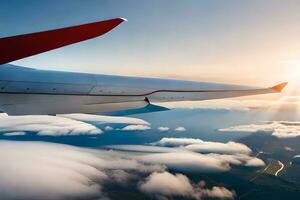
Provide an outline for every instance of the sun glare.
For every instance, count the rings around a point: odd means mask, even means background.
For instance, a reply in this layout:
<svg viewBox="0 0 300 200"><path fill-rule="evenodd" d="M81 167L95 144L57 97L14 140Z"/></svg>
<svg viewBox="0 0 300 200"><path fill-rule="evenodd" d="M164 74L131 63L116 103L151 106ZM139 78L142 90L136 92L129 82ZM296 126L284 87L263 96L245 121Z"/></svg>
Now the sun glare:
<svg viewBox="0 0 300 200"><path fill-rule="evenodd" d="M286 78L287 77L289 82L294 83L300 83L300 60L292 60L285 63Z"/></svg>
<svg viewBox="0 0 300 200"><path fill-rule="evenodd" d="M300 95L300 58L298 61L298 59L296 60L291 60L284 62L284 71L282 75L284 76L283 78L289 83L285 93L288 93L288 95Z"/></svg>

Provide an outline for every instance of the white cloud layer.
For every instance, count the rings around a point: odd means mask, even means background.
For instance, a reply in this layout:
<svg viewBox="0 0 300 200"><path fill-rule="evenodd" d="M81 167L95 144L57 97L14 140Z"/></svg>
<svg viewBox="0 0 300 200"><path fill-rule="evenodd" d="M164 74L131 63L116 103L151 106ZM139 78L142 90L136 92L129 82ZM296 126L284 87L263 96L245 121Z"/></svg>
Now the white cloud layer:
<svg viewBox="0 0 300 200"><path fill-rule="evenodd" d="M8 132L3 134L5 136L23 136L27 134L24 132Z"/></svg>
<svg viewBox="0 0 300 200"><path fill-rule="evenodd" d="M236 153L245 154L249 154L252 152L250 148L243 144L231 141L226 143L216 142L204 141L200 139L186 138L163 138L157 142L153 143L152 144L152 145L172 147L179 147L181 146L188 150L201 153L211 153L232 154L238 154Z"/></svg>
<svg viewBox="0 0 300 200"><path fill-rule="evenodd" d="M204 154L196 153L188 151L184 151L180 152L156 153L151 154L141 155L135 157L135 159L141 161L145 163L154 164L162 164L168 167L168 168L183 171L206 172L223 172L231 170L231 165L240 165L252 167L260 167L265 165L263 161L257 158L252 157L248 155L243 154L233 155L211 154Z"/></svg>
<svg viewBox="0 0 300 200"><path fill-rule="evenodd" d="M137 145L113 145L106 148L128 152L136 152L139 154L128 154L134 159L140 161L144 163L153 164L161 164L167 166L168 168L183 171L208 172L222 172L231 170L231 165L239 165L251 167L260 167L266 165L263 161L259 159L243 153L230 154L210 153L205 154L194 152L190 150L183 147L172 147L174 148L166 147L153 146Z"/></svg>
<svg viewBox="0 0 300 200"><path fill-rule="evenodd" d="M125 124L144 125L150 125L149 123L141 119L130 117L109 116L100 115L84 114L79 113L76 113L72 114L63 114L57 115L66 118L87 122L95 124L105 124L109 123L120 124Z"/></svg>
<svg viewBox="0 0 300 200"><path fill-rule="evenodd" d="M300 122L298 121L270 121L272 122L267 122L259 124L239 125L221 129L219 129L219 131L224 132L241 132L254 133L259 131L266 132L271 132L273 136L275 136L279 138L292 138L300 136Z"/></svg>
<svg viewBox="0 0 300 200"><path fill-rule="evenodd" d="M75 120L65 118L61 117L41 115L35 115L29 116L1 116L0 119L1 120L0 127L0 132L23 132L28 131L37 132L38 135L42 135L44 136L49 135L53 136L64 135L77 135L81 134L94 135L101 134L102 130L98 128L93 125L83 122Z"/></svg>
<svg viewBox="0 0 300 200"><path fill-rule="evenodd" d="M51 136L74 135L94 135L101 134L102 130L94 125L99 124L130 124L123 129L125 130L145 130L150 129L149 123L143 120L135 118L127 117L119 117L103 116L83 114L72 114L56 116L37 115L17 116L8 116L5 114L0 114L0 135L2 131L4 136L12 136L16 133L26 135L25 131L35 132L41 136ZM113 130L112 126L106 126L104 130Z"/></svg>
<svg viewBox="0 0 300 200"><path fill-rule="evenodd" d="M168 172L154 172L148 177L140 185L140 190L148 194L156 197L159 199L165 199L169 197L175 197L177 196L182 197L186 197L195 199L199 200L206 197L215 198L225 199L224 198L228 199L232 199L235 197L235 193L223 187L219 187L215 186L211 189L205 188L205 184L202 182L198 184L192 184L186 176L182 174L176 174L174 175Z"/></svg>
<svg viewBox="0 0 300 200"><path fill-rule="evenodd" d="M106 146L107 149L111 149L119 151L133 152L150 153L158 153L175 152L182 151L182 149L174 148L162 147L158 146L154 146L138 145L109 145L111 146Z"/></svg>
<svg viewBox="0 0 300 200"><path fill-rule="evenodd" d="M0 193L1 199L10 200L18 200L29 199L34 200L90 199L108 199L109 194L104 192L106 184L118 184L125 185L130 181L135 180L137 188L146 193L158 197L171 197L180 196L198 199L203 197L224 198L234 198L234 193L225 188L216 186L210 189L206 188L204 182L200 184L192 184L187 177L182 174L173 175L165 171L165 167L159 164L158 165L152 162L148 164L139 161L135 159L136 155L111 151L90 149L75 147L67 145L42 142L28 142L0 141ZM147 176L149 177L139 183L137 181L142 179Z"/></svg>
<svg viewBox="0 0 300 200"><path fill-rule="evenodd" d="M122 157L122 156L113 152L72 147L73 146L41 142L22 142L0 141L0 193L1 199L9 200L38 199L92 199L98 199L107 197L102 190L104 184L111 182L119 183L127 180L131 173L144 172L150 173L154 171L160 171L164 169L162 166L152 165L145 165L134 160Z"/></svg>

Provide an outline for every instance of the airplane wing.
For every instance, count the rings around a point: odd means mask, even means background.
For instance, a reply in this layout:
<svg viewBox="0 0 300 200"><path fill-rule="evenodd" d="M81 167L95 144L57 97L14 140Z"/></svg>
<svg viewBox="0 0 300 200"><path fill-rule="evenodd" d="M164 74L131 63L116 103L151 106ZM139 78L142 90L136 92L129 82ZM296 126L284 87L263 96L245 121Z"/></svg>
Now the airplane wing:
<svg viewBox="0 0 300 200"><path fill-rule="evenodd" d="M189 87L186 85L186 89L176 90L177 89L161 90L153 91L144 95L152 102L160 102L181 101L198 101L203 100L218 99L235 97L255 95L273 93L278 93L282 91L286 86L288 82L284 82L271 87L263 88L238 85L221 84L207 83L196 82L196 85L190 82L190 88L192 88L199 84L199 88L204 88L202 89L188 89Z"/></svg>
<svg viewBox="0 0 300 200"><path fill-rule="evenodd" d="M126 20L122 18L117 18L104 21L97 22L81 25L58 29L46 31L15 36L3 38L0 39L0 65L20 59L41 53L86 40L94 38L102 35L106 33L114 28L124 21Z"/></svg>
<svg viewBox="0 0 300 200"><path fill-rule="evenodd" d="M262 94L280 92L285 87L287 83L283 83L270 87L266 88L227 84L177 80L150 78L103 75L57 71L41 70L4 64L16 60L86 40L102 35L114 28L124 21L123 17L114 19L81 25L58 29L3 38L0 38L0 109L10 115L54 114L82 113L124 115L167 110L167 108L154 105L151 103L162 102L187 101L196 101Z"/></svg>
<svg viewBox="0 0 300 200"><path fill-rule="evenodd" d="M151 103L183 101L196 101L254 95L272 93L278 93L285 87L287 83L283 83L270 87L265 88L261 87L251 87L247 86L206 82L187 81L164 79L103 75L55 71L26 68L21 68L9 65L5 66L0 67L0 109L10 115L56 114L79 113L97 114L124 115L159 111L166 110L166 108L155 106Z"/></svg>

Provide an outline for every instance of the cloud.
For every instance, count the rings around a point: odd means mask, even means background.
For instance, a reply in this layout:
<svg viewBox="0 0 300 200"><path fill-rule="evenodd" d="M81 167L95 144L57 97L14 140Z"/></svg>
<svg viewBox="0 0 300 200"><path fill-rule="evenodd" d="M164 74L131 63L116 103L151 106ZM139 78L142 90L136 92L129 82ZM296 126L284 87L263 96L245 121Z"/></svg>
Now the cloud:
<svg viewBox="0 0 300 200"><path fill-rule="evenodd" d="M94 135L101 134L102 130L98 127L94 126L96 125L109 123L112 124L130 124L123 129L126 130L145 130L150 129L149 123L143 120L135 118L127 117L119 117L103 116L83 114L71 114L55 116L38 115L16 116L8 116L5 114L1 114L0 117L1 121L0 128L0 133L2 132L7 136L11 136L13 135L5 132L35 132L41 136L83 135ZM110 126L106 126L105 129L106 131L114 129Z"/></svg>
<svg viewBox="0 0 300 200"><path fill-rule="evenodd" d="M178 127L174 129L175 131L182 132L186 131L186 128L184 127Z"/></svg>
<svg viewBox="0 0 300 200"><path fill-rule="evenodd" d="M239 165L251 167L259 167L264 166L264 162L262 160L244 154L236 155L209 154L203 154L186 151L177 151L179 152L157 153L136 156L135 159L142 162L152 164L162 164L166 166L171 169L183 171L202 172L223 172L231 170L231 165Z"/></svg>
<svg viewBox="0 0 300 200"><path fill-rule="evenodd" d="M105 187L114 184L122 186L131 185L136 188L130 189L138 189L150 195L171 197L176 196L191 197L189 198L200 199L203 197L226 198L232 198L234 193L222 187L215 186L210 189L206 188L204 182L197 184L191 183L185 175L181 174L173 175L165 171L166 169L163 165L152 163L148 164L135 159L137 155L113 151L75 147L67 145L42 142L26 142L6 141L2 140L0 143L0 193L1 199L10 200L17 200L28 199L35 200L42 199L46 200L55 199L59 200L66 199L109 199L109 191Z"/></svg>
<svg viewBox="0 0 300 200"><path fill-rule="evenodd" d="M168 127L158 127L158 130L162 132L169 131L171 129Z"/></svg>
<svg viewBox="0 0 300 200"><path fill-rule="evenodd" d="M76 113L72 114L63 114L57 115L66 118L87 122L95 124L105 124L109 123L120 124L125 124L144 125L150 125L149 123L141 119L131 117L127 117L109 116L99 115L85 114Z"/></svg>
<svg viewBox="0 0 300 200"><path fill-rule="evenodd" d="M107 171L106 173L110 175L110 176L115 182L119 184L124 185L128 182L130 181L130 179L136 178L136 175L132 174L130 174L130 173L123 170L117 170L119 169L115 170Z"/></svg>
<svg viewBox="0 0 300 200"><path fill-rule="evenodd" d="M248 156L250 155L240 154L231 155L221 154L210 154L210 156L215 158L218 159L222 160L224 162L228 162L229 164L236 165L243 165L249 167L261 167L265 165L264 161L256 157Z"/></svg>
<svg viewBox="0 0 300 200"><path fill-rule="evenodd" d="M206 183L202 182L199 184L195 184L191 183L189 179L185 175L181 174L176 174L174 175L168 172L154 172L142 182L141 182L139 187L141 191L146 193L159 199L165 199L169 197L177 197L175 196L191 198L199 200L206 197L214 198L227 199L232 199L235 197L235 193L223 187L219 187L215 186L211 189L204 188Z"/></svg>
<svg viewBox="0 0 300 200"><path fill-rule="evenodd" d="M122 157L122 155L114 152L99 150L93 150L74 147L66 145L41 142L22 142L0 141L0 193L1 199L10 200L14 200L29 199L33 200L40 199L97 199L106 198L106 194L102 191L106 183L113 183L117 184L125 182L140 172L149 174L155 171L159 171L164 170L164 167L157 165L146 165L134 160Z"/></svg>
<svg viewBox="0 0 300 200"><path fill-rule="evenodd" d="M181 146L188 150L201 153L211 153L232 154L238 154L236 153L245 154L249 154L252 152L250 148L243 144L231 141L230 141L226 143L216 142L204 141L200 139L186 138L163 138L157 142L151 143L153 145L162 146L177 147Z"/></svg>
<svg viewBox="0 0 300 200"><path fill-rule="evenodd" d="M6 132L8 133L4 133L3 136L23 136L27 134L24 132Z"/></svg>
<svg viewBox="0 0 300 200"><path fill-rule="evenodd" d="M77 135L81 134L94 135L101 134L102 130L98 128L93 125L83 122L75 120L65 118L61 117L41 115L31 115L33 116L27 115L29 116L1 116L0 131L3 132L24 132L28 131L37 132L37 135L45 136L48 135L54 136L65 135Z"/></svg>
<svg viewBox="0 0 300 200"><path fill-rule="evenodd" d="M2 117L6 117L9 116L5 113L0 113L0 118Z"/></svg>
<svg viewBox="0 0 300 200"><path fill-rule="evenodd" d="M249 157L248 160L246 160L245 166L250 167L260 167L265 166L265 164L261 159Z"/></svg>
<svg viewBox="0 0 300 200"><path fill-rule="evenodd" d="M281 99L282 101L287 102L295 103L299 104L300 100L300 96L283 96Z"/></svg>
<svg viewBox="0 0 300 200"><path fill-rule="evenodd" d="M223 172L231 170L231 165L238 165L252 167L260 167L266 165L263 161L259 159L246 154L226 154L208 153L204 154L190 151L190 150L180 147L175 147L171 148L167 147L152 146L138 145L114 145L106 147L109 149L118 150L122 152L136 152L139 154L128 154L132 159L137 160L143 163L152 164L157 164L164 165L170 169L182 171L195 172Z"/></svg>
<svg viewBox="0 0 300 200"><path fill-rule="evenodd" d="M224 132L242 132L253 133L261 131L264 132L271 132L273 136L275 136L279 138L292 138L300 136L300 122L298 121L269 121L271 122L266 122L258 124L241 125L225 128L219 129L219 131Z"/></svg>
<svg viewBox="0 0 300 200"><path fill-rule="evenodd" d="M105 126L104 130L106 131L110 131L115 129L110 126Z"/></svg>
<svg viewBox="0 0 300 200"><path fill-rule="evenodd" d="M187 138L165 138L165 137L154 143L150 143L153 145L162 146L176 147L177 146L184 146L192 144L199 144L203 143L203 140L199 139Z"/></svg>
<svg viewBox="0 0 300 200"><path fill-rule="evenodd" d="M141 182L140 189L144 192L150 194L168 196L186 196L184 197L191 196L193 193L193 187L190 183L187 177L181 174L179 174L173 175L167 172L158 173L156 172L152 174L142 183Z"/></svg>
<svg viewBox="0 0 300 200"><path fill-rule="evenodd" d="M120 130L127 131L140 131L152 129L148 126L144 125L129 125L125 127Z"/></svg>
<svg viewBox="0 0 300 200"><path fill-rule="evenodd" d="M175 152L182 151L182 149L173 148L163 147L154 146L138 145L109 145L111 146L106 146L107 149L111 149L120 151L133 152L150 153L156 153L171 152Z"/></svg>
<svg viewBox="0 0 300 200"><path fill-rule="evenodd" d="M224 187L221 187L213 186L212 189L200 189L200 193L199 196L202 197L216 198L223 199L234 199L236 195L237 194L233 191L230 191Z"/></svg>

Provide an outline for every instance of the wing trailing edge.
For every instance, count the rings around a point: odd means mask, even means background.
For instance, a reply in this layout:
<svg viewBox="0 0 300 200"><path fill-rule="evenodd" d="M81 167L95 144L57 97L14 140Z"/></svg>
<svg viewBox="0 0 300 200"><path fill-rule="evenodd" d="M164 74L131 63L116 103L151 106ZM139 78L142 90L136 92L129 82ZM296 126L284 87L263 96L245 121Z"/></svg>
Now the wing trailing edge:
<svg viewBox="0 0 300 200"><path fill-rule="evenodd" d="M45 52L65 46L83 41L97 37L102 35L108 32L127 19L121 18L113 19L91 23L80 25L57 29L33 33L2 38L0 38L0 64L4 64L27 57L31 56Z"/></svg>

